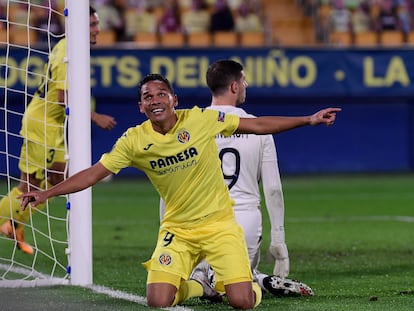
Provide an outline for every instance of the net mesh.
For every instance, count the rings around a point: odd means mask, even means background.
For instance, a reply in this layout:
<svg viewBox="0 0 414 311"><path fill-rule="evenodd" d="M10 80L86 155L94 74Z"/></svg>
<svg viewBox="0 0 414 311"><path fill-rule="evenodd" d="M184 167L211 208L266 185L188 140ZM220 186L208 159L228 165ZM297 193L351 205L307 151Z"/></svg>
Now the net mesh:
<svg viewBox="0 0 414 311"><path fill-rule="evenodd" d="M9 235L0 233L0 286L12 287L62 284L69 280L68 237L68 218L67 199L63 196L50 201L41 209L33 209L26 222L16 219L10 222L10 215L13 211L12 200L8 200L8 194L20 183L25 182L18 167L22 145L26 147L24 153L26 157L24 165L28 167L34 164L30 162L30 150L27 144L33 138L24 139L20 133L24 114L40 85L44 87L44 100L52 105L62 105L47 99L47 87L53 82L47 60L54 46L65 35L63 9L65 5L62 1L44 0L0 1L0 195L0 201L9 205L8 213L0 210L0 223L11 223L10 228L24 228L25 241L33 247L34 253L30 255L21 251L17 240L17 229L12 229ZM45 135L44 140L35 142L44 147L45 159L42 168L45 176L55 173L66 177L66 167L61 170L48 170L47 135ZM51 130L46 117L48 109L44 109L43 118L38 124L46 132ZM36 189L48 187L46 183L31 186ZM67 118L60 125L65 132ZM63 152L67 150L65 140Z"/></svg>

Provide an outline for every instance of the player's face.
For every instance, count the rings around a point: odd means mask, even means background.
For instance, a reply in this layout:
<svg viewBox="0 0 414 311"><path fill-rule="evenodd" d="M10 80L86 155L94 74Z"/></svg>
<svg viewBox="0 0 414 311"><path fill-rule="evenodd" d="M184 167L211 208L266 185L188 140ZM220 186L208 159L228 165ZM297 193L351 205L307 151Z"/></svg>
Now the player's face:
<svg viewBox="0 0 414 311"><path fill-rule="evenodd" d="M141 96L139 104L140 112L145 114L152 123L161 123L173 126L176 123L175 108L177 105L177 96L171 93L167 86L164 82L155 80L156 81L150 81L144 84L141 88Z"/></svg>
<svg viewBox="0 0 414 311"><path fill-rule="evenodd" d="M238 84L238 93L236 105L239 105L245 102L246 98L246 89L248 85L247 80L246 82L244 71L242 71L242 75L240 80Z"/></svg>
<svg viewBox="0 0 414 311"><path fill-rule="evenodd" d="M94 13L94 14L90 16L90 44L93 45L97 43L97 37L99 33L100 29L99 28L99 17L97 13Z"/></svg>

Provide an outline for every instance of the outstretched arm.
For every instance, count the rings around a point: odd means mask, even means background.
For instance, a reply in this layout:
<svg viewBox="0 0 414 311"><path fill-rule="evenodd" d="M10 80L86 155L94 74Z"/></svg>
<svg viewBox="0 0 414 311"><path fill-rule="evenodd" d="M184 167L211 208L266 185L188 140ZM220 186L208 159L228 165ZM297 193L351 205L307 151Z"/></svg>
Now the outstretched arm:
<svg viewBox="0 0 414 311"><path fill-rule="evenodd" d="M79 172L60 183L49 189L44 191L31 191L24 194L18 197L22 199L21 206L24 210L30 202L34 207L44 202L49 198L61 195L77 192L92 186L105 177L111 174L112 172L106 169L102 164L98 162L93 166Z"/></svg>
<svg viewBox="0 0 414 311"><path fill-rule="evenodd" d="M308 116L293 117L271 116L252 118L240 118L239 126L235 133L267 134L274 134L300 127L310 125L317 125L324 124L328 126L332 125L334 122L336 117L336 113L341 111L341 108L328 108L319 111L312 115Z"/></svg>

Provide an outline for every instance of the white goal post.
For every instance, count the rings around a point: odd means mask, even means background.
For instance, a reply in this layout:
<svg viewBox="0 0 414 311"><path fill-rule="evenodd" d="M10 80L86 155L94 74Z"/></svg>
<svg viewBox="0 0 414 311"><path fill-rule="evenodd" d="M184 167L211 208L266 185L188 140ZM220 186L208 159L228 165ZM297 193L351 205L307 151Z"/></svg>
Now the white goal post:
<svg viewBox="0 0 414 311"><path fill-rule="evenodd" d="M90 53L89 30L89 1L67 0L67 7L68 11L67 20L68 81L69 85L68 100L70 112L69 117L69 176L91 165L91 136L90 103L91 94L90 89ZM69 221L69 243L71 274L70 280L73 285L92 285L92 213L91 188L69 196L71 205Z"/></svg>
<svg viewBox="0 0 414 311"><path fill-rule="evenodd" d="M19 126L25 110L33 97L34 81L49 78L43 74L43 64L39 64L41 58L45 63L54 43L66 34L67 46L66 54L68 90L65 100L67 116L64 124L67 150L66 149L69 176L91 165L90 76L89 9L89 1L69 0L43 1L9 0L4 3L6 15L0 17L0 199L4 199L20 179L20 172L16 173L22 139ZM0 234L0 287L25 287L59 285L63 284L85 286L93 284L92 265L92 201L91 188L80 192L56 199L47 204L45 208L34 213L25 225L26 241L33 246L34 254L28 255L20 251L14 239ZM52 15L58 15L64 22L65 27L63 33L57 33L50 29L41 29L31 21L31 16L36 12L48 12L49 19L45 22L50 27ZM46 33L48 38L43 42L32 43L32 39ZM14 12L17 7L26 9L26 12ZM54 4L64 2L58 9ZM17 36L16 29L23 30Z"/></svg>

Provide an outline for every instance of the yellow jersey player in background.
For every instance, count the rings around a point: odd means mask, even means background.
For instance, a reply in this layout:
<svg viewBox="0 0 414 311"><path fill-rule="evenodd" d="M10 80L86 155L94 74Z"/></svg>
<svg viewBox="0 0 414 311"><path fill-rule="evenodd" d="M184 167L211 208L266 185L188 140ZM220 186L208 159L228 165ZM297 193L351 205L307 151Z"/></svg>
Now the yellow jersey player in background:
<svg viewBox="0 0 414 311"><path fill-rule="evenodd" d="M93 185L107 176L127 167L136 167L146 174L165 203L166 209L159 231L157 244L150 260L144 264L148 271L146 296L148 307L168 307L176 305L188 298L214 294L214 290L205 283L189 278L194 267L203 259L207 260L215 270L217 286L224 288L229 304L236 309L251 309L261 302L261 289L252 279L248 254L243 232L236 221L229 192L222 176L215 138L220 133L227 136L237 133L269 134L281 132L302 126L323 124L332 125L340 108L327 108L309 116L297 117L271 117L243 118L218 111L197 108L176 110L178 99L169 80L158 74L152 74L145 77L138 85L139 103L139 110L147 116L148 120L127 130L118 140L111 151L103 155L96 164L72 176L55 186L43 191L32 191L20 196L23 211L30 204L35 207L52 197L80 191ZM244 74L242 71L239 80L230 86L233 90L242 92L244 87Z"/></svg>
<svg viewBox="0 0 414 311"><path fill-rule="evenodd" d="M66 38L62 38L54 47L49 55L48 62L45 66L43 80L24 113L20 134L24 139L21 149L19 167L21 173L19 184L15 187L5 196L0 200L0 232L16 241L19 249L28 254L33 254L34 250L24 239L24 225L30 217L31 210L27 209L24 213L20 209L20 201L15 198L21 194L34 189L43 189L55 185L64 179L66 167L64 138L65 114L65 99L67 92L67 79L66 74L67 70L65 61L66 51ZM91 120L101 128L111 130L117 123L113 117L91 111ZM94 8L90 7L90 44L96 44L99 31L99 18Z"/></svg>

